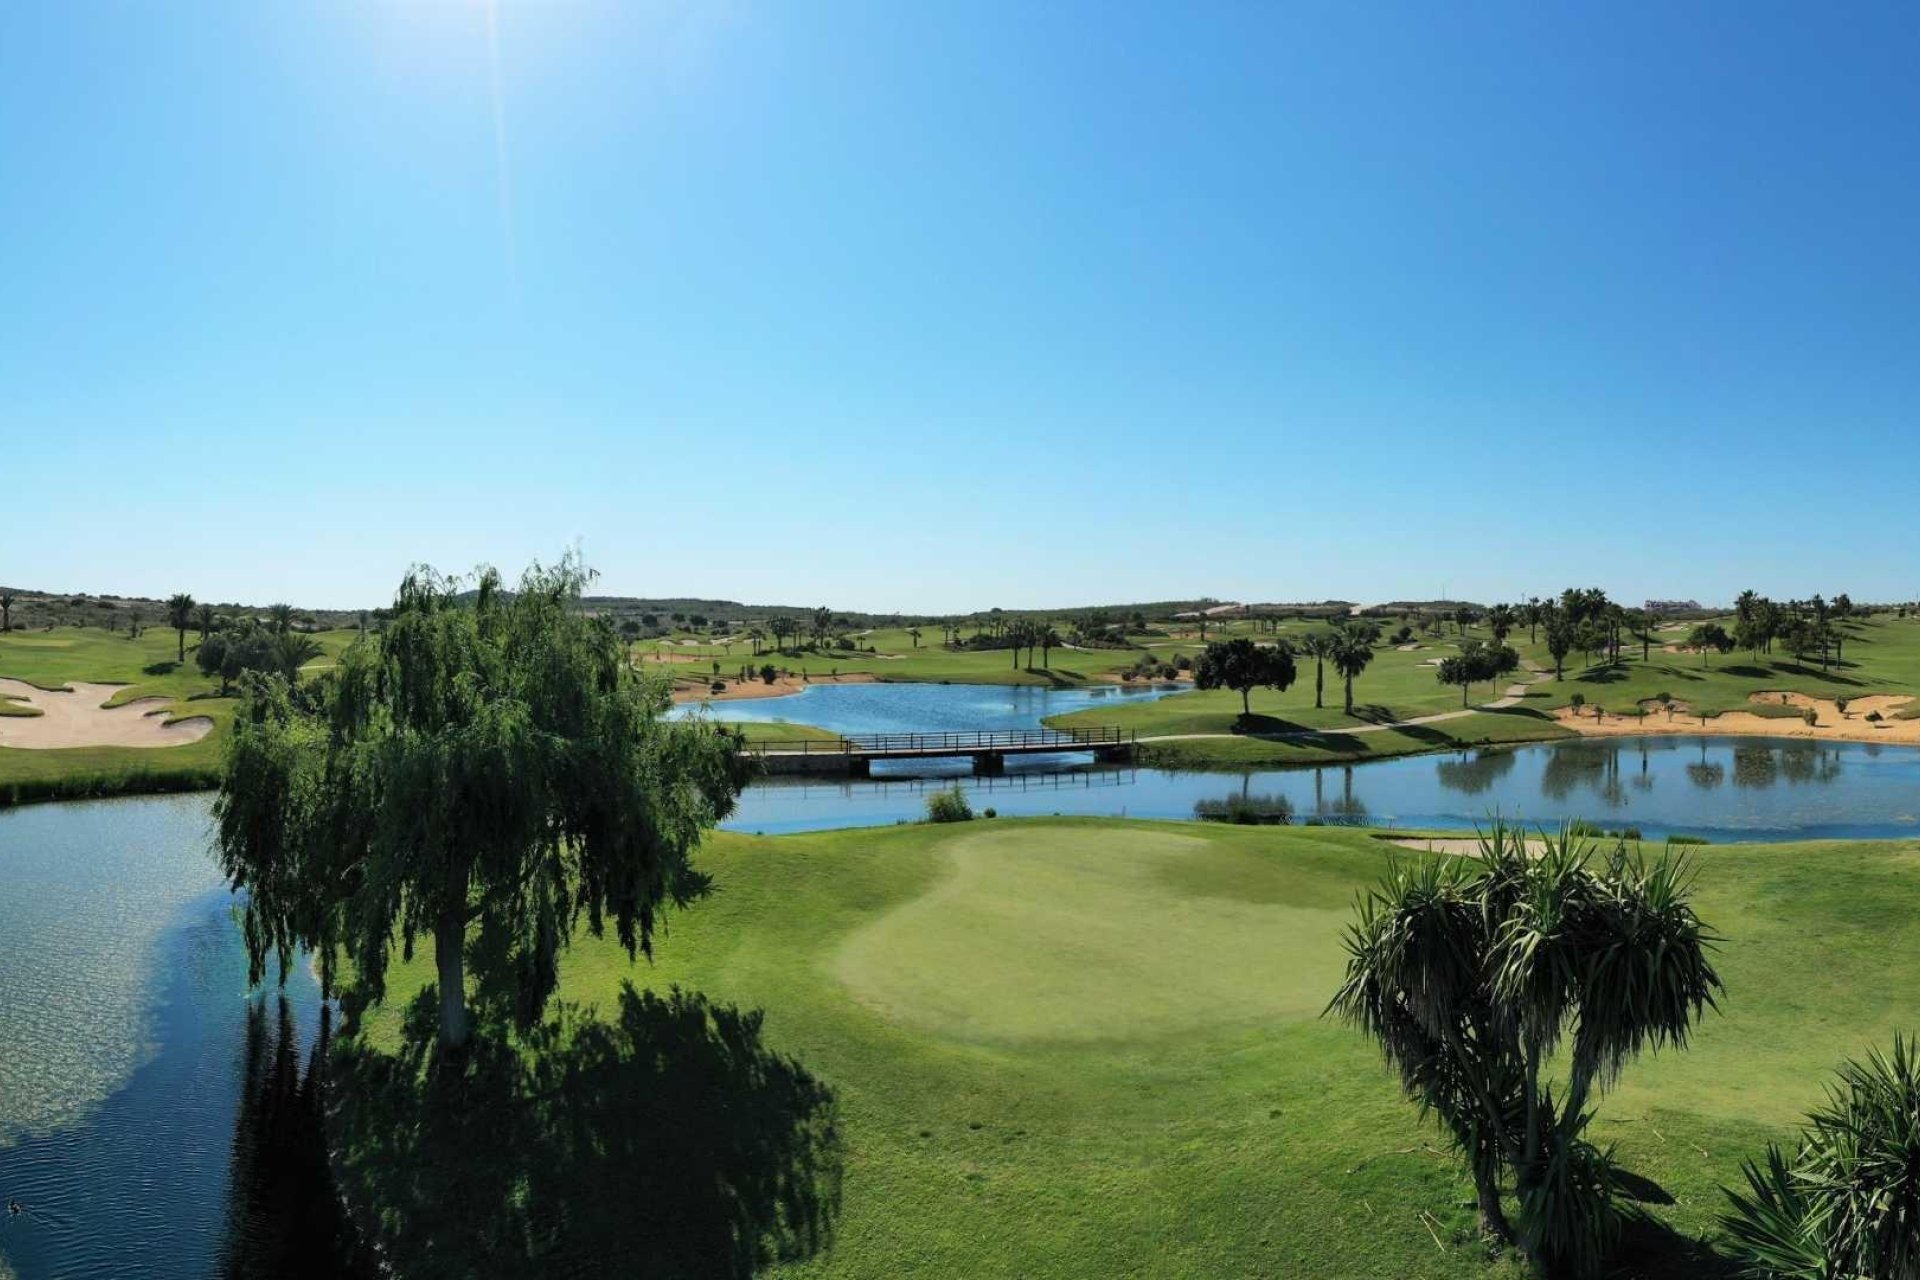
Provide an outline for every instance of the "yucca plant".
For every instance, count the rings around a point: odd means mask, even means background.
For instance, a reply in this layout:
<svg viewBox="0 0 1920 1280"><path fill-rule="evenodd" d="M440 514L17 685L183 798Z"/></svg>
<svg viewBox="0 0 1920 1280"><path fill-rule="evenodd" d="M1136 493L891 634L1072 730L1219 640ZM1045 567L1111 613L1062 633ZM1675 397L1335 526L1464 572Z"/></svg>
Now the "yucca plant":
<svg viewBox="0 0 1920 1280"><path fill-rule="evenodd" d="M1864 1061L1843 1064L1825 1106L1811 1113L1795 1154L1790 1158L1771 1144L1762 1163L1744 1165L1745 1191L1727 1191L1732 1208L1721 1220L1730 1237L1730 1251L1744 1262L1748 1276L1787 1280L1915 1280L1920 1277L1920 1062L1914 1043L1896 1036L1890 1055L1872 1049Z"/></svg>
<svg viewBox="0 0 1920 1280"><path fill-rule="evenodd" d="M1721 984L1708 958L1714 939L1690 907L1692 878L1685 859L1671 851L1651 860L1619 843L1604 857L1569 825L1530 842L1521 828L1497 819L1478 838L1477 856L1393 863L1381 884L1361 896L1346 937L1347 977L1328 1007L1377 1040L1410 1098L1445 1128L1474 1178L1482 1230L1518 1245L1536 1265L1559 1272L1593 1274L1619 1234L1613 1158L1584 1140L1593 1101L1642 1050L1684 1046L1695 1021L1714 1005ZM1510 1179L1516 1194L1518 1227L1506 1218L1501 1188ZM1558 1091L1546 1079L1549 1062L1564 1061L1566 1077Z"/></svg>

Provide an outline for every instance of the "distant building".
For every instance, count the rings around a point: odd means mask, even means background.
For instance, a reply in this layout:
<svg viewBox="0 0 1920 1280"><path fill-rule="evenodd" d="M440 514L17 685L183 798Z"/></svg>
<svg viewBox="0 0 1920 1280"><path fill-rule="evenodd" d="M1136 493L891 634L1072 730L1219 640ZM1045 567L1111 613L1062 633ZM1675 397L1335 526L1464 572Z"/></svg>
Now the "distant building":
<svg viewBox="0 0 1920 1280"><path fill-rule="evenodd" d="M1645 611L1657 614L1671 614L1697 612L1702 612L1703 608L1697 600L1647 600L1644 604Z"/></svg>

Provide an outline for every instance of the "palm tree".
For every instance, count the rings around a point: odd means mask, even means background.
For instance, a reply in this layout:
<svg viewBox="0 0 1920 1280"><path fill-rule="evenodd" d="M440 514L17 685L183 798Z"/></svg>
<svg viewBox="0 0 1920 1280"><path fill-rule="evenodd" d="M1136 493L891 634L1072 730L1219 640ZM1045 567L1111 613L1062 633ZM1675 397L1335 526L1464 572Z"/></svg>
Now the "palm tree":
<svg viewBox="0 0 1920 1280"><path fill-rule="evenodd" d="M1316 632L1305 636L1299 643L1300 652L1314 659L1316 668L1315 693L1315 709L1323 708L1324 668L1325 660L1331 656L1336 646L1336 638L1331 632Z"/></svg>
<svg viewBox="0 0 1920 1280"><path fill-rule="evenodd" d="M811 634L817 644L823 644L831 633L833 621L831 610L824 605L813 611L810 621Z"/></svg>
<svg viewBox="0 0 1920 1280"><path fill-rule="evenodd" d="M1683 857L1667 854L1650 861L1620 845L1603 859L1568 827L1530 843L1521 829L1496 820L1471 858L1432 857L1393 865L1381 884L1361 899L1346 938L1346 979L1328 1007L1379 1042L1409 1098L1437 1117L1473 1177L1483 1231L1499 1239L1515 1239L1535 1266L1551 1273L1593 1274L1619 1230L1611 1155L1585 1140L1593 1100L1642 1049L1684 1048L1696 1021L1715 1005L1721 984L1708 958L1714 940L1691 906L1692 875ZM1517 1232L1503 1209L1500 1183L1510 1175L1517 1194ZM1550 1087L1542 1077L1561 1068L1567 1076Z"/></svg>
<svg viewBox="0 0 1920 1280"><path fill-rule="evenodd" d="M215 625L215 611L211 605L203 603L197 606L194 616L194 623L199 633L201 642L205 642Z"/></svg>
<svg viewBox="0 0 1920 1280"><path fill-rule="evenodd" d="M11 630L10 612L17 599L16 595L10 591L0 591L0 634Z"/></svg>
<svg viewBox="0 0 1920 1280"><path fill-rule="evenodd" d="M274 653L282 672L290 683L297 683L300 670L305 664L321 656L323 652L322 648L310 635L288 631L281 631L276 634L274 640Z"/></svg>
<svg viewBox="0 0 1920 1280"><path fill-rule="evenodd" d="M1333 643L1327 655L1345 682L1345 713L1350 717L1354 711L1353 680L1364 671L1374 656L1372 645L1364 634L1356 631L1340 631L1333 639Z"/></svg>
<svg viewBox="0 0 1920 1280"><path fill-rule="evenodd" d="M195 608L195 602L191 595L186 593L176 593L167 600L167 608L169 623L178 633L177 660L184 662L184 642L185 632L191 624Z"/></svg>
<svg viewBox="0 0 1920 1280"><path fill-rule="evenodd" d="M922 632L920 628L916 626L908 629L907 633L910 637L913 647L917 649L920 645L922 636Z"/></svg>
<svg viewBox="0 0 1920 1280"><path fill-rule="evenodd" d="M286 634L290 629L293 612L292 605L285 603L275 603L269 607L269 614L273 631L277 634Z"/></svg>
<svg viewBox="0 0 1920 1280"><path fill-rule="evenodd" d="M1050 669L1050 648L1059 646L1062 642L1061 637L1057 630L1051 625L1043 625L1039 627L1038 642L1041 648L1043 660L1043 669Z"/></svg>

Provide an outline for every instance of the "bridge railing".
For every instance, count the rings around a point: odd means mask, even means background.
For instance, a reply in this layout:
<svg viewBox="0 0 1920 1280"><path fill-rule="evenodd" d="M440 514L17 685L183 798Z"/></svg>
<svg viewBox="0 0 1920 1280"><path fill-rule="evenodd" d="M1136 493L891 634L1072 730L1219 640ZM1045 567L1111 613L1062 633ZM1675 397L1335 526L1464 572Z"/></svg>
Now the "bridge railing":
<svg viewBox="0 0 1920 1280"><path fill-rule="evenodd" d="M895 756L954 754L1013 750L1066 752L1134 742L1135 732L1110 725L1085 728L866 734L846 735L836 740L784 740L746 739L741 749L750 754L778 753Z"/></svg>

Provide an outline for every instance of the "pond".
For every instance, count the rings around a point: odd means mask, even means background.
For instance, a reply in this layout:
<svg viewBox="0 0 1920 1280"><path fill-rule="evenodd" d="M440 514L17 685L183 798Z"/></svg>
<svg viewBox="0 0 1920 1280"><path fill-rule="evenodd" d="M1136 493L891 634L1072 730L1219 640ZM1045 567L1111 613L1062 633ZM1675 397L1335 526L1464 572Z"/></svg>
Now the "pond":
<svg viewBox="0 0 1920 1280"><path fill-rule="evenodd" d="M673 710L674 717L702 716L747 725L784 722L814 725L844 734L1019 730L1039 727L1044 717L1161 698L1189 686L1100 684L1077 688L920 683L818 684L790 696L680 705Z"/></svg>
<svg viewBox="0 0 1920 1280"><path fill-rule="evenodd" d="M339 1223L331 1220L315 1080L308 1069L322 1009L317 986L303 964L290 974L284 997L248 995L246 960L228 893L208 849L209 805L203 796L40 805L0 813L0 1193L24 1208L0 1219L0 1277L341 1275Z"/></svg>
<svg viewBox="0 0 1920 1280"><path fill-rule="evenodd" d="M959 780L975 805L1012 817L1055 814L1179 819L1194 818L1196 806L1239 799L1290 813L1295 821L1349 822L1402 827L1466 827L1496 812L1544 825L1581 817L1611 829L1636 828L1650 841L1682 833L1721 841L1920 836L1920 748L1785 739L1656 737L1573 741L1493 751L1414 756L1367 763L1240 773L1188 772L1011 759L1002 778L973 778L964 759L916 769L921 776L852 781L766 780L749 787L728 827L770 833L916 820L924 815L927 792Z"/></svg>

